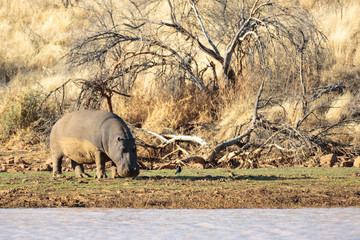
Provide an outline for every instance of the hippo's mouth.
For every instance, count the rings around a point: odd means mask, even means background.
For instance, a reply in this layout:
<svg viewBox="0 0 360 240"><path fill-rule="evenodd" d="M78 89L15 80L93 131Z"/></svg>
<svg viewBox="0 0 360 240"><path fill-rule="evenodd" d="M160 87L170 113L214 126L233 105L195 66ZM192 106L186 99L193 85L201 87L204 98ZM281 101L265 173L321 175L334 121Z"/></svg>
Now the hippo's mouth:
<svg viewBox="0 0 360 240"><path fill-rule="evenodd" d="M122 177L135 177L139 175L139 168L137 167L136 169L132 170L127 170L123 171L125 170L119 171L118 169L118 174Z"/></svg>

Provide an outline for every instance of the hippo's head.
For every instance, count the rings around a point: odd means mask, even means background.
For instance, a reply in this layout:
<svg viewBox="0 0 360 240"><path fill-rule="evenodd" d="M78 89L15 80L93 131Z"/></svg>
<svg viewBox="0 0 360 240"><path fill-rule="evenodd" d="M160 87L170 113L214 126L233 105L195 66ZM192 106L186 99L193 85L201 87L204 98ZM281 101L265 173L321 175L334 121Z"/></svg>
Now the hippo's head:
<svg viewBox="0 0 360 240"><path fill-rule="evenodd" d="M137 156L135 140L133 138L129 139L124 139L121 135L117 135L113 140L109 147L109 153L110 157L117 167L118 174L122 177L136 177L139 173L139 166L137 163Z"/></svg>

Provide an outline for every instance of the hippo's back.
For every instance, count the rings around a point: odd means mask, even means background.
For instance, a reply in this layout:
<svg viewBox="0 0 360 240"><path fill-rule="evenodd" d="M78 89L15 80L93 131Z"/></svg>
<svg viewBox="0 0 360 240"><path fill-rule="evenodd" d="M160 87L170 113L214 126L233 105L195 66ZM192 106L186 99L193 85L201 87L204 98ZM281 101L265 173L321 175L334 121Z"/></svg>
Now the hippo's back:
<svg viewBox="0 0 360 240"><path fill-rule="evenodd" d="M67 114L59 120L56 123L53 127L50 138L58 138L63 136L66 137L71 137L84 138L89 140L92 139L98 135L102 124L107 120L113 118L120 118L116 115L112 113L104 111L84 110L80 110L82 111L78 111L72 112Z"/></svg>

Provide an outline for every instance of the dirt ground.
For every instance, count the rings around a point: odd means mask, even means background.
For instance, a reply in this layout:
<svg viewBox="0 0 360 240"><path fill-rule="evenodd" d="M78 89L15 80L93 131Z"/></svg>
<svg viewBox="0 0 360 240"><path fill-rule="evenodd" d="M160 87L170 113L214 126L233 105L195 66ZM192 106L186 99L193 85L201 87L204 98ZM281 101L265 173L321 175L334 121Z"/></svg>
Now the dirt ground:
<svg viewBox="0 0 360 240"><path fill-rule="evenodd" d="M330 187L327 182L319 181L319 185L313 184L299 184L299 182L313 180L309 176L296 179L271 176L241 175L233 177L209 176L174 177L160 176L140 176L135 179L107 179L99 181L92 179L75 179L72 175L60 180L51 180L51 173L33 174L29 173L21 174L7 174L2 173L0 178L4 185L0 189L0 207L9 208L68 207L94 207L117 208L252 208L289 208L312 207L360 207L360 181L357 175L357 182L351 186L346 183ZM335 179L328 179L325 181L332 181Z"/></svg>

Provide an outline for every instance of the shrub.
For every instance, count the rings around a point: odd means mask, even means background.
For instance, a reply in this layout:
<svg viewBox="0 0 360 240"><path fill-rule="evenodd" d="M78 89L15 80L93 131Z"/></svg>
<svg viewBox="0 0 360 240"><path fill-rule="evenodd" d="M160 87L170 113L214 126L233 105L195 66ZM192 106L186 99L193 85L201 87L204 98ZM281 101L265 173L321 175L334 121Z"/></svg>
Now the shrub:
<svg viewBox="0 0 360 240"><path fill-rule="evenodd" d="M2 127L2 131L1 138L8 138L12 135L18 130L27 128L41 117L43 110L40 111L39 108L42 102L42 92L39 90L30 89L19 93L14 96L10 96L7 101L1 113L0 118L0 123Z"/></svg>

